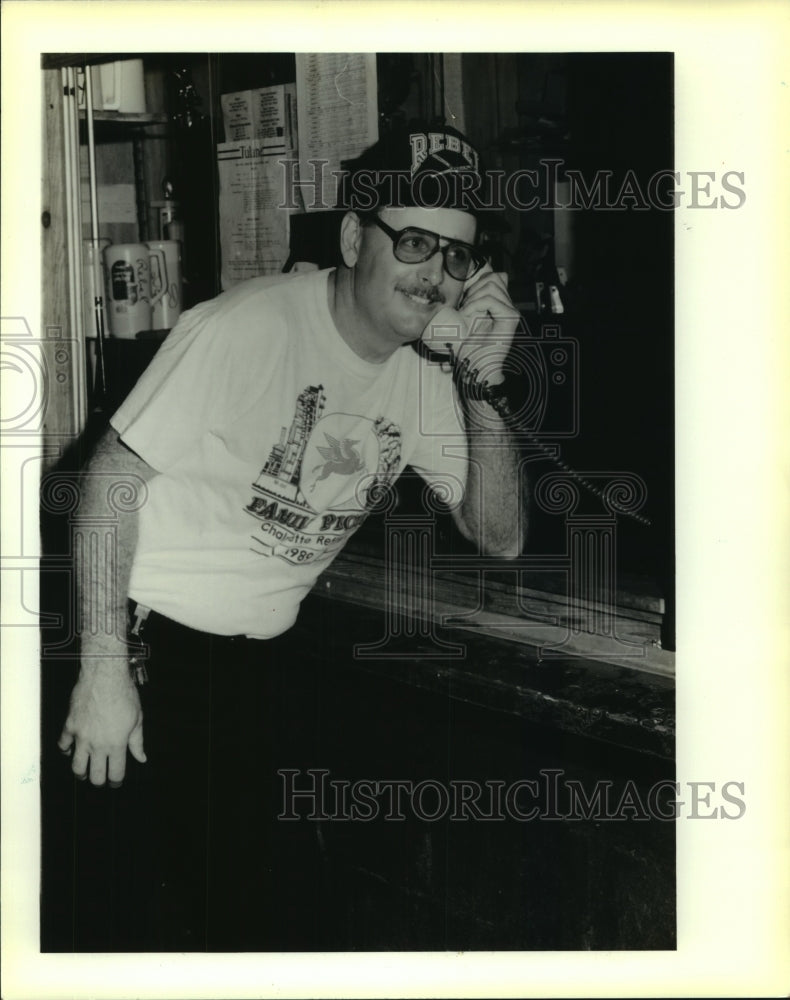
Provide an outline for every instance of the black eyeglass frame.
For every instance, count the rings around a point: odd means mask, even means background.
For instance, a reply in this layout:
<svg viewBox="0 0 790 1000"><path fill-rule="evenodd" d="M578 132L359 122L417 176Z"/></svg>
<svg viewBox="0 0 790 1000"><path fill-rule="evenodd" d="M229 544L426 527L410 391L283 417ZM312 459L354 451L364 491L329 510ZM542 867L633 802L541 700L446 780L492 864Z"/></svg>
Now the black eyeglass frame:
<svg viewBox="0 0 790 1000"><path fill-rule="evenodd" d="M472 245L460 240L454 240L437 233L414 226L409 226L399 230L395 230L380 219L378 215L372 214L367 218L376 224L392 241L393 254L401 263L412 264L420 264L430 259L438 252L442 252L443 268L455 280L466 281L475 275L484 265L486 260L481 251ZM419 260L406 260L398 256L397 247L400 240L406 233L415 233L431 238L437 242L434 248ZM450 248L455 246L462 247L470 252L472 267L464 277L458 277L450 271L447 261L447 253ZM440 240L448 240L444 247L441 246Z"/></svg>

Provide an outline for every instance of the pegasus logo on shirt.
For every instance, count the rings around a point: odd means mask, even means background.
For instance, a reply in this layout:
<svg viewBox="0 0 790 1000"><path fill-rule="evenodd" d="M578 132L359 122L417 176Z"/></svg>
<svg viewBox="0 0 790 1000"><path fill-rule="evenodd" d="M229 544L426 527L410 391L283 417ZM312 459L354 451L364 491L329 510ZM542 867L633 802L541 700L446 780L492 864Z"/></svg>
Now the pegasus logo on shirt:
<svg viewBox="0 0 790 1000"><path fill-rule="evenodd" d="M365 464L358 451L354 446L359 444L359 440L344 438L340 440L325 432L324 435L330 447L319 447L318 452L326 461L314 467L312 471L314 473L321 468L321 474L316 478L316 483L326 479L333 473L344 476L348 476L365 469Z"/></svg>

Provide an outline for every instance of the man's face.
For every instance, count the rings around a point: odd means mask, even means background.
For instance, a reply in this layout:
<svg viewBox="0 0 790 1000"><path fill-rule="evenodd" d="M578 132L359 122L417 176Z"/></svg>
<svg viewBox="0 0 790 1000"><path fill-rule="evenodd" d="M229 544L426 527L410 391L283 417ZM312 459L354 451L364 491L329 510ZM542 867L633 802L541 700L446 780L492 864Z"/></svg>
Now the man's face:
<svg viewBox="0 0 790 1000"><path fill-rule="evenodd" d="M456 307L461 297L464 283L451 277L444 268L442 252L435 253L430 259L419 264L402 263L396 259L391 238L373 223L361 228L358 257L354 269L354 296L356 305L383 345L399 346L419 338L430 320L444 305ZM382 210L379 214L382 221L397 231L412 226L436 233L443 237L440 245L445 246L445 239L474 243L477 221L468 213L453 209L398 208Z"/></svg>

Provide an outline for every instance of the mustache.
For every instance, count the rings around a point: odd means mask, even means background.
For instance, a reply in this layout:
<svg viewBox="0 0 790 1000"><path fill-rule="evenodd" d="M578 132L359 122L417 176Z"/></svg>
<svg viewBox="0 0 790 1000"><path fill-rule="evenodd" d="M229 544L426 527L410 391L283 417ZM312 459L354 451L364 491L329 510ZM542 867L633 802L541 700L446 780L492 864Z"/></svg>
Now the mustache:
<svg viewBox="0 0 790 1000"><path fill-rule="evenodd" d="M445 297L437 288L428 288L409 286L397 286L399 290L406 293L420 298L424 298L428 303L432 304L436 303L441 304L445 304Z"/></svg>

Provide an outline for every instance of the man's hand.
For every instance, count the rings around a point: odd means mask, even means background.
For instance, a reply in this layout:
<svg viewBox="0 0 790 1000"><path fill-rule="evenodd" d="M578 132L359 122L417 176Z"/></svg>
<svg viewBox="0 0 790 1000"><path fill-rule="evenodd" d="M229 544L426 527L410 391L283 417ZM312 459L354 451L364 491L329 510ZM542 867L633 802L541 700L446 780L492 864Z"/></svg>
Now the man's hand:
<svg viewBox="0 0 790 1000"><path fill-rule="evenodd" d="M72 770L76 777L83 780L89 775L92 785L103 785L107 779L111 787L119 787L125 776L127 747L135 759L142 763L147 760L143 747L142 712L138 692L130 676L124 671L113 670L109 672L82 673L72 692L69 714L58 742L59 749L66 754L74 744Z"/></svg>
<svg viewBox="0 0 790 1000"><path fill-rule="evenodd" d="M480 368L489 382L500 381L503 376L503 368L521 317L510 299L507 287L507 273L489 271L470 286L458 311L467 321L471 337L465 340L459 351L459 358L468 360L471 368Z"/></svg>

